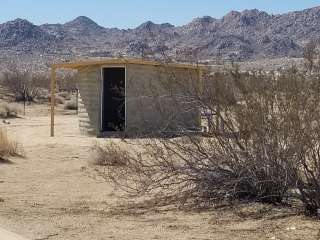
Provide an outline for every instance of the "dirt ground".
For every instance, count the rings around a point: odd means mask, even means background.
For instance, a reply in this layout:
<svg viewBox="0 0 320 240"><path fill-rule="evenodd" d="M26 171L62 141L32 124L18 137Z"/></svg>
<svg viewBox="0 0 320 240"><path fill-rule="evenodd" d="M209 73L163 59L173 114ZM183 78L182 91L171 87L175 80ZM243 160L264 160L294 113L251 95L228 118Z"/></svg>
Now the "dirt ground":
<svg viewBox="0 0 320 240"><path fill-rule="evenodd" d="M48 110L46 106L36 106L28 109L25 119L10 119L11 125L0 123L0 127L6 127L11 135L23 145L26 158L12 158L12 164L0 164L0 226L34 240L61 240L146 239L170 239L174 240L185 239L239 239L244 240L259 239L296 239L313 240L320 239L320 222L303 216L292 215L287 209L255 204L238 206L233 209L217 209L209 211L180 211L176 210L158 211L146 211L135 209L127 210L119 207L123 201L116 196L116 191L111 185L96 177L88 164L92 154L91 147L97 141L104 141L79 135L77 118L75 114L59 111L56 120L56 137L49 138L49 123Z"/></svg>

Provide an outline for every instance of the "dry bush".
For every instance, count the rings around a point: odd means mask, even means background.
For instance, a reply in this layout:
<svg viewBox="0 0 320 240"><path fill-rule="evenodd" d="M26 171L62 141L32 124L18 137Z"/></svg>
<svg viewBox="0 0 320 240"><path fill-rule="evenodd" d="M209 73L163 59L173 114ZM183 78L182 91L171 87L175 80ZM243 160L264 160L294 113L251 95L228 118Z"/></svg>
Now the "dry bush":
<svg viewBox="0 0 320 240"><path fill-rule="evenodd" d="M48 102L48 101L50 98L49 90L45 88L39 88L39 90L38 94L37 99L36 99L38 103L43 103Z"/></svg>
<svg viewBox="0 0 320 240"><path fill-rule="evenodd" d="M71 100L71 93L69 92L59 92L58 95L59 96L65 99L66 100Z"/></svg>
<svg viewBox="0 0 320 240"><path fill-rule="evenodd" d="M319 67L320 53L317 45L315 41L309 41L304 48L304 55L303 53L304 61L304 66L305 68L311 75L314 70L320 71Z"/></svg>
<svg viewBox="0 0 320 240"><path fill-rule="evenodd" d="M76 100L75 99L71 99L73 100L66 101L64 107L64 109L69 110L76 110L78 109L78 105Z"/></svg>
<svg viewBox="0 0 320 240"><path fill-rule="evenodd" d="M57 83L58 91L61 92L70 93L76 90L77 88L77 81L75 73L75 71L69 71L71 70L67 71L58 72L58 76Z"/></svg>
<svg viewBox="0 0 320 240"><path fill-rule="evenodd" d="M297 187L299 191L299 198L303 203L305 207L306 212L311 215L319 215L318 211L320 208L320 149L320 145L319 130L317 125L317 130L312 133L312 137L308 136L307 137L303 136L302 137L301 141L305 141L303 145L298 148L297 151L302 151L297 154L299 158L299 164L300 170L297 178Z"/></svg>
<svg viewBox="0 0 320 240"><path fill-rule="evenodd" d="M236 162L229 159L224 155L223 150L216 141L207 139L184 137L175 139L150 139L137 143L143 150L137 153L133 153L118 149L115 145L113 149L107 148L100 149L100 156L108 162L114 162L114 159L123 164L110 164L104 165L104 175L107 179L111 180L119 187L132 196L139 196L144 195L152 198L161 196L165 198L168 204L198 204L202 206L225 201L226 200L251 200L272 203L280 203L285 195L287 190L290 186L288 183L288 179L284 177L288 173L287 166L278 163L268 167L267 163L242 160L244 162ZM112 158L108 158L111 154Z"/></svg>
<svg viewBox="0 0 320 240"><path fill-rule="evenodd" d="M13 141L8 138L6 130L0 128L0 159L4 160L3 159L3 158L11 156L16 156L21 155L21 149L20 151L17 142Z"/></svg>
<svg viewBox="0 0 320 240"><path fill-rule="evenodd" d="M55 105L61 105L65 103L65 99L64 98L59 96L59 95L56 94L54 98L55 102ZM47 96L48 102L51 103L51 96L49 96L51 95Z"/></svg>
<svg viewBox="0 0 320 240"><path fill-rule="evenodd" d="M55 103L56 105L60 104L64 104L65 103L65 99L64 98L59 96L55 96ZM50 99L49 100L50 102Z"/></svg>
<svg viewBox="0 0 320 240"><path fill-rule="evenodd" d="M4 77L3 81L5 85L9 88L14 95L16 101L31 102L35 101L39 97L40 89L45 85L47 85L48 78L42 78L41 76L34 74L27 70L20 69L15 62L10 62L6 65L8 70L4 73ZM42 80L45 79L45 81Z"/></svg>
<svg viewBox="0 0 320 240"><path fill-rule="evenodd" d="M99 166L112 166L116 167L125 166L127 163L130 157L128 156L130 156L129 152L123 149L121 149L113 143L108 143L110 144L105 144L103 145L99 144L95 144L94 148L93 146L93 151L95 152L95 156L93 160L93 164Z"/></svg>
<svg viewBox="0 0 320 240"><path fill-rule="evenodd" d="M0 103L0 118L14 118L18 116L18 114L22 112L21 107L19 105L12 103Z"/></svg>
<svg viewBox="0 0 320 240"><path fill-rule="evenodd" d="M187 102L197 102L196 108L201 108L206 113L208 132L196 135L186 132L178 138L147 138L134 141L131 145L138 146L138 151L123 151L114 145L107 148L99 148L100 156L106 157L108 162L113 162L113 158L126 164L103 164L103 176L131 195L165 199L167 203L207 205L224 201L243 200L280 204L288 198L296 196L303 202L306 212L315 215L320 207L320 106L320 83L318 75L308 74L293 67L287 71L277 74L267 74L261 71L243 73L234 65L230 70L205 76L203 92L192 91L184 97ZM292 192L298 193L293 196Z"/></svg>
<svg viewBox="0 0 320 240"><path fill-rule="evenodd" d="M288 194L289 190L299 189L299 197L305 206L306 211L315 215L319 206L320 192L318 187L320 182L320 163L318 154L320 110L319 105L320 95L320 84L318 76L307 76L304 71L299 71L295 67L277 76L273 74L255 73L241 73L236 69L230 72L232 81L227 86L233 85L232 90L237 89L239 102L234 106L222 101L222 104L214 104L212 110L216 115L216 121L212 122L214 136L219 142L224 154L232 163L228 168L234 168L237 183L235 186L247 197L252 196L257 199L273 203L282 201ZM216 129L220 130L220 134L214 133ZM223 96L227 92L227 88L223 91ZM229 98L221 96L220 100ZM231 176L227 176L226 184ZM225 136L231 136L231 140Z"/></svg>
<svg viewBox="0 0 320 240"><path fill-rule="evenodd" d="M106 165L105 170L106 176L127 192L138 195L145 194L160 196L164 196L176 203L197 202L205 204L227 200L251 200L272 203L280 203L286 196L288 190L292 187L291 176L295 170L291 163L286 160L292 156L285 145L288 140L286 135L277 132L284 122L275 117L276 108L272 109L270 104L275 92L273 88L275 79L261 73L253 74L240 74L236 69L230 72L208 76L204 92L200 96L188 95L188 102L198 102L197 107L208 109L214 113L214 117L208 118L210 129L205 138L201 136L185 134L181 137L171 139L165 138L152 139L148 138L136 143L142 149L134 154L126 154L126 164L122 166ZM111 148L108 148L101 156L108 156ZM240 105L236 99L240 92L242 97ZM276 145L280 138L284 139L283 145ZM116 157L121 159L124 152L114 151L120 156ZM237 93L229 89L237 89Z"/></svg>

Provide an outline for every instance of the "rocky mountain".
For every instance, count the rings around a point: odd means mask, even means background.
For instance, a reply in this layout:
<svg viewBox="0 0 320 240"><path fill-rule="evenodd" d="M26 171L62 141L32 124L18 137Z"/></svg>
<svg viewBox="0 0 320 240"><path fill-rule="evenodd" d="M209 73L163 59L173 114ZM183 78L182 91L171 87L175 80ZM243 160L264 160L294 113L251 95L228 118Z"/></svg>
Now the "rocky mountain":
<svg viewBox="0 0 320 240"><path fill-rule="evenodd" d="M160 58L164 56L168 56L181 61L193 59L208 60L218 58L240 60L251 60L267 58L296 57L301 57L303 47L308 41L320 39L320 6L310 9L278 15L272 15L256 9L252 10L246 10L242 12L232 11L219 20L208 16L197 18L184 26L174 26L168 23L158 24L149 21L133 29L104 28L87 17L82 16L64 24L46 24L39 26L34 25L26 20L20 19L0 24L0 57L13 56L23 56L27 55L35 58L40 57L54 59L67 59L81 57L107 57L122 56Z"/></svg>
<svg viewBox="0 0 320 240"><path fill-rule="evenodd" d="M41 29L41 27L34 25L26 20L21 19L17 19L0 25L0 49L15 49L23 51L27 51L32 50L44 48L48 44L55 40L55 37L51 35L45 31Z"/></svg>

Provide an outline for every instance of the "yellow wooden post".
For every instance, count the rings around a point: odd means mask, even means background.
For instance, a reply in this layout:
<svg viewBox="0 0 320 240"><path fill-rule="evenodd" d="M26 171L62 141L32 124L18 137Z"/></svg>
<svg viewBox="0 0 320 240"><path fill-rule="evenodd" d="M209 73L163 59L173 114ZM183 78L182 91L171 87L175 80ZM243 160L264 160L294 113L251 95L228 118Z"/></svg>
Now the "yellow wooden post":
<svg viewBox="0 0 320 240"><path fill-rule="evenodd" d="M56 69L53 65L52 67L51 72L51 137L54 137L54 124L55 106L55 97L56 79Z"/></svg>

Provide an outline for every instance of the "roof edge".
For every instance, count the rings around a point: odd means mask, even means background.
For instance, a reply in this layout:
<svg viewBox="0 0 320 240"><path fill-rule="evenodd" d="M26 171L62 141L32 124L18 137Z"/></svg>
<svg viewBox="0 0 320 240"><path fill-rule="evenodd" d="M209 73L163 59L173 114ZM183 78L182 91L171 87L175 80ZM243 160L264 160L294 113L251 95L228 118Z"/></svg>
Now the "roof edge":
<svg viewBox="0 0 320 240"><path fill-rule="evenodd" d="M52 64L52 68L58 68L75 69L79 69L84 67L93 66L100 66L110 64L136 64L143 65L160 66L171 67L175 68L196 69L201 69L205 68L205 65L198 64L184 63L163 63L155 61L138 59L137 59L115 58L113 59L96 60L78 61L74 62L58 63Z"/></svg>

